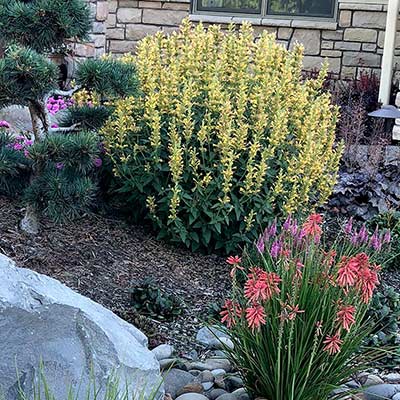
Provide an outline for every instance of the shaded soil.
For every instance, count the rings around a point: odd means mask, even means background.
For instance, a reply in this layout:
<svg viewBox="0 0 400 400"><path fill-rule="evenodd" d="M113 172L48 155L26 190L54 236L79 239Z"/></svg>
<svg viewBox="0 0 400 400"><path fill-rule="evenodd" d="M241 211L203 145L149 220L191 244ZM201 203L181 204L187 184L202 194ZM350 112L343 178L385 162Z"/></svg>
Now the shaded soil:
<svg viewBox="0 0 400 400"><path fill-rule="evenodd" d="M155 346L161 342L170 342L183 351L193 349L195 334L204 321L208 318L210 304L221 301L229 289L229 269L224 260L216 256L205 256L174 247L159 241L140 227L127 225L122 221L110 219L96 215L91 215L66 225L59 225L44 219L41 233L36 237L29 237L19 229L19 222L23 216L22 206L8 199L0 197L0 251L15 260L18 265L54 277L73 289L110 309L128 321L133 323L150 336L150 343ZM140 316L135 312L130 304L129 288L148 277L152 277L166 292L175 294L183 302L183 313L172 322L161 322Z"/></svg>

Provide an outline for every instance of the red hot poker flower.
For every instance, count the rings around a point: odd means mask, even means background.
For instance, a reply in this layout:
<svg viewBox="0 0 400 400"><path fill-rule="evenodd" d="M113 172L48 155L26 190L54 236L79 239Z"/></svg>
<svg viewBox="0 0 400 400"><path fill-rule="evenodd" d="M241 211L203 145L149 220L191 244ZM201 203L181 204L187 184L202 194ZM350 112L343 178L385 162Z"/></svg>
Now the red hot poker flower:
<svg viewBox="0 0 400 400"><path fill-rule="evenodd" d="M339 352L340 352L340 347L343 342L340 338L340 335L338 331L335 335L331 336L326 336L326 338L323 342L324 345L325 343L325 348L324 346L323 350L328 352L331 355L333 355Z"/></svg>
<svg viewBox="0 0 400 400"><path fill-rule="evenodd" d="M246 317L249 328L253 330L258 329L262 326L260 325L265 325L266 321L266 316L265 311L263 306L255 304L256 305L251 306L246 309Z"/></svg>
<svg viewBox="0 0 400 400"><path fill-rule="evenodd" d="M221 318L222 316L221 321L222 323L226 323L227 327L229 328L236 324L236 318L240 318L242 314L242 310L239 304L232 301L232 300L229 299L225 301L223 308L224 309L220 312Z"/></svg>
<svg viewBox="0 0 400 400"><path fill-rule="evenodd" d="M342 287L346 287L353 286L355 283L359 267L359 263L355 257L348 259L345 257L342 258L338 272L338 276L337 281L338 285Z"/></svg>
<svg viewBox="0 0 400 400"><path fill-rule="evenodd" d="M346 331L350 331L350 327L355 323L355 319L354 315L355 311L356 310L354 306L341 306L337 314L337 318L336 320Z"/></svg>
<svg viewBox="0 0 400 400"><path fill-rule="evenodd" d="M311 214L305 222L302 227L305 233L310 236L316 237L320 237L322 233L322 229L320 225L322 224L323 220L322 214L318 214L314 213L316 214Z"/></svg>
<svg viewBox="0 0 400 400"><path fill-rule="evenodd" d="M373 269L365 267L359 270L359 280L357 286L361 292L361 297L364 303L368 304L372 297L374 291L376 287L379 283L379 280L377 272L378 268Z"/></svg>
<svg viewBox="0 0 400 400"><path fill-rule="evenodd" d="M274 272L268 273L264 271L259 268L255 268L248 276L248 280L245 284L244 296L251 302L265 301L271 299L274 294L278 294L280 290L278 286L281 281L280 277Z"/></svg>
<svg viewBox="0 0 400 400"><path fill-rule="evenodd" d="M229 256L226 261L228 264L232 265L236 265L241 263L242 261L241 257L237 256Z"/></svg>

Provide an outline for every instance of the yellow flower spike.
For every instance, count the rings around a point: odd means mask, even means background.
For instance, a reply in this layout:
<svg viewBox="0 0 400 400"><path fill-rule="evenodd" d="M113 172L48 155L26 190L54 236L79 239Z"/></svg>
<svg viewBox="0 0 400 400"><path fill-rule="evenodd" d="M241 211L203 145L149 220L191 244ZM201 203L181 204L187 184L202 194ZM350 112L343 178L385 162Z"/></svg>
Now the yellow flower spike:
<svg viewBox="0 0 400 400"><path fill-rule="evenodd" d="M102 131L107 151L110 155L115 175L137 194L145 188L145 195L137 208L145 207L150 215L154 213L155 197L160 205L157 209L156 226L175 240L178 225L182 231L194 229L201 241L202 229L185 226L186 221L194 219L191 208L198 210L202 221L221 220L220 239L228 243L239 232L254 241L258 227L254 220L265 222L272 218L270 204L280 213L308 211L311 199L321 203L328 198L336 179L342 147L335 147L335 128L338 110L332 106L330 96L321 90L325 69L316 80L305 80L301 77L303 49L300 45L289 51L277 44L273 35L263 32L258 40L254 42L251 24L231 25L224 32L218 24L207 27L184 20L179 31L169 35L160 32L153 36L148 36L139 43L136 56L128 55L122 57L122 62L135 63L141 87L141 96L136 99L117 100L113 106L116 110Z"/></svg>

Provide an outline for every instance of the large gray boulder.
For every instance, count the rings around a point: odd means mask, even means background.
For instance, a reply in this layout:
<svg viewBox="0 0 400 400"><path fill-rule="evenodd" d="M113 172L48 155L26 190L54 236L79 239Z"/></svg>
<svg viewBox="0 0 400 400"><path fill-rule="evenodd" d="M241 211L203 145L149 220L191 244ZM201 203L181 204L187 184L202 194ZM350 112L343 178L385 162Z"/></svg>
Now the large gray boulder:
<svg viewBox="0 0 400 400"><path fill-rule="evenodd" d="M42 363L46 379L57 400L65 400L70 387L80 388L78 399L84 399L92 375L98 388L103 387L110 376L119 377L121 388L128 382L131 393L140 393L145 394L143 398L148 399L151 393L161 382L159 364L154 355L147 347L147 339L143 333L108 310L87 298L76 293L56 280L24 268L17 268L11 260L0 254L0 394L7 400L16 400L18 388L17 370L20 384L31 396L32 382L38 371L38 366ZM160 388L157 398L163 396Z"/></svg>

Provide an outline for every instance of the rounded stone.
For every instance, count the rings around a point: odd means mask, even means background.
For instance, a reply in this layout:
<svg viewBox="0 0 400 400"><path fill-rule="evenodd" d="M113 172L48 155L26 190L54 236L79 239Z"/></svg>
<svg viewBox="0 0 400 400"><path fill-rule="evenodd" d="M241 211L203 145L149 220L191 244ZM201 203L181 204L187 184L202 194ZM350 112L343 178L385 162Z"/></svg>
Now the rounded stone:
<svg viewBox="0 0 400 400"><path fill-rule="evenodd" d="M369 386L383 384L384 382L380 377L376 375L370 374L370 375L360 378L361 385L366 387Z"/></svg>
<svg viewBox="0 0 400 400"><path fill-rule="evenodd" d="M227 394L223 394L216 399L217 400L236 400L236 398L233 394L229 393L225 393Z"/></svg>
<svg viewBox="0 0 400 400"><path fill-rule="evenodd" d="M194 383L196 378L188 372L178 369L174 368L168 371L163 374L164 382L165 392L170 394L174 399L178 392L187 385L191 383Z"/></svg>
<svg viewBox="0 0 400 400"><path fill-rule="evenodd" d="M209 393L208 391L207 395L210 400L215 400L220 396L227 393L224 389L218 388L214 388L216 389L212 389Z"/></svg>
<svg viewBox="0 0 400 400"><path fill-rule="evenodd" d="M202 385L205 391L206 391L210 390L213 386L213 382L203 382Z"/></svg>
<svg viewBox="0 0 400 400"><path fill-rule="evenodd" d="M209 399L205 396L201 394L197 393L186 393L177 397L176 400L207 400Z"/></svg>
<svg viewBox="0 0 400 400"><path fill-rule="evenodd" d="M171 358L172 355L174 351L174 347L170 345L166 344L162 344L153 349L152 352L155 356L157 360L159 360Z"/></svg>
<svg viewBox="0 0 400 400"><path fill-rule="evenodd" d="M226 373L226 371L225 370L220 368L221 369L215 369L211 371L212 375L215 377L222 375L225 375Z"/></svg>
<svg viewBox="0 0 400 400"><path fill-rule="evenodd" d="M383 378L389 383L399 383L400 381L400 374L398 373L390 373Z"/></svg>
<svg viewBox="0 0 400 400"><path fill-rule="evenodd" d="M194 382L186 385L181 389L177 391L176 396L179 396L186 393L203 393L203 387L200 383L196 382Z"/></svg>
<svg viewBox="0 0 400 400"><path fill-rule="evenodd" d="M245 388L239 388L232 392L232 396L233 394L237 400L249 400L250 398L250 397Z"/></svg>
<svg viewBox="0 0 400 400"><path fill-rule="evenodd" d="M389 384L378 384L380 385L376 385L368 387L364 390L364 393L366 400L374 400L391 399L395 395L397 391L395 385Z"/></svg>
<svg viewBox="0 0 400 400"><path fill-rule="evenodd" d="M213 382L215 377L214 376L211 371L207 370L205 370L200 373L198 377L201 383L202 382Z"/></svg>

